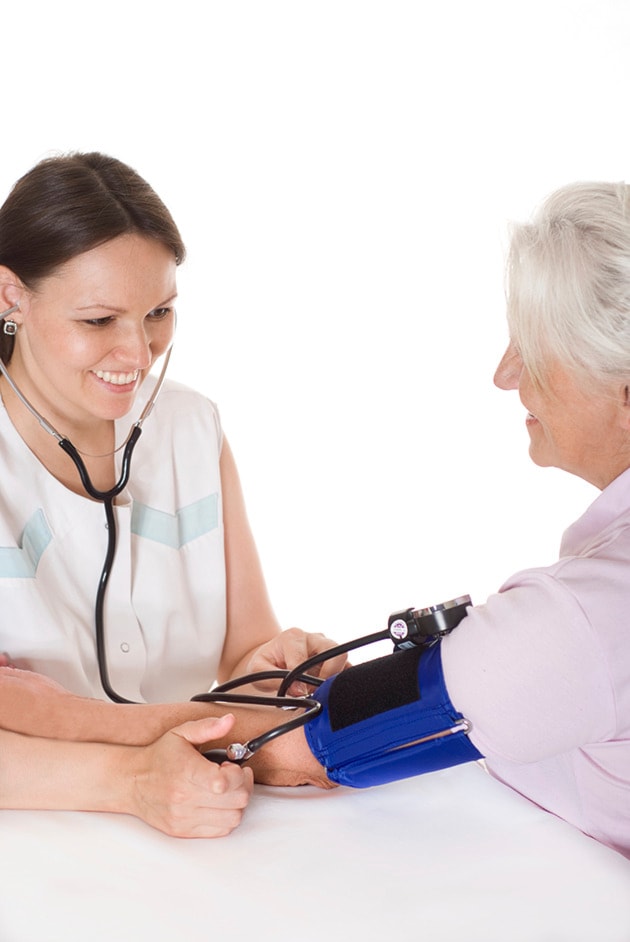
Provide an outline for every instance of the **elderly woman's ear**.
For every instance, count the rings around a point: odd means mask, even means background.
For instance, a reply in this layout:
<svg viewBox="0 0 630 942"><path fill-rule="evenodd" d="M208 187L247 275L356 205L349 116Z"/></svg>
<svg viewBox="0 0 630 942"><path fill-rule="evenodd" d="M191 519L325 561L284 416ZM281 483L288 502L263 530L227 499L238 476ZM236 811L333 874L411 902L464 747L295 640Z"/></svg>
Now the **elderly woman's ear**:
<svg viewBox="0 0 630 942"><path fill-rule="evenodd" d="M623 386L621 393L621 397L622 406L620 412L620 423L622 427L630 431L630 384L628 384Z"/></svg>

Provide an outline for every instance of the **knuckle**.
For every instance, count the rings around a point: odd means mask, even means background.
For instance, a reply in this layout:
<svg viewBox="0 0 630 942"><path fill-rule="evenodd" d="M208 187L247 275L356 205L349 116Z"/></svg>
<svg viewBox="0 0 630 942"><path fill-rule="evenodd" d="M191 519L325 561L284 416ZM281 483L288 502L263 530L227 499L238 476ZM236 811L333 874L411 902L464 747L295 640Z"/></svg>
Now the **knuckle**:
<svg viewBox="0 0 630 942"><path fill-rule="evenodd" d="M189 833L189 829L186 825L185 819L181 815L171 809L165 813L163 823L162 830L170 836L177 837L186 837Z"/></svg>
<svg viewBox="0 0 630 942"><path fill-rule="evenodd" d="M211 789L212 793L216 796L222 796L228 792L230 788L229 783L226 779L224 774L215 778L211 785Z"/></svg>
<svg viewBox="0 0 630 942"><path fill-rule="evenodd" d="M243 811L235 809L227 813L225 821L223 823L228 830L228 834L230 832L239 826L243 818Z"/></svg>

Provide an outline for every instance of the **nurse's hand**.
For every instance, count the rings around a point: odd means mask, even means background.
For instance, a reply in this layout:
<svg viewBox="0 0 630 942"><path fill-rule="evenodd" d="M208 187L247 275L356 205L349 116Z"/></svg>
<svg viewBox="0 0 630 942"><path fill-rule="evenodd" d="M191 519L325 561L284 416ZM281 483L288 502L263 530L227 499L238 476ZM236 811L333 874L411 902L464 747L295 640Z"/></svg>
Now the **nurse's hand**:
<svg viewBox="0 0 630 942"><path fill-rule="evenodd" d="M140 818L168 835L178 837L213 838L227 835L239 825L254 788L252 770L230 763L216 764L205 759L196 747L220 739L224 741L234 723L234 716L227 714L222 717L187 722L173 729L147 747L126 747L122 772L126 797L122 809Z"/></svg>
<svg viewBox="0 0 630 942"><path fill-rule="evenodd" d="M246 665L243 674L278 669L292 669L314 655L337 646L335 642L319 633L308 633L296 628L291 628L280 633L254 651ZM347 664L347 656L342 654L309 668L307 673L325 678L340 672ZM294 682L288 692L292 696L303 696L311 689L301 682ZM263 682L259 686L268 689L270 685ZM277 681L273 681L271 687L277 687Z"/></svg>

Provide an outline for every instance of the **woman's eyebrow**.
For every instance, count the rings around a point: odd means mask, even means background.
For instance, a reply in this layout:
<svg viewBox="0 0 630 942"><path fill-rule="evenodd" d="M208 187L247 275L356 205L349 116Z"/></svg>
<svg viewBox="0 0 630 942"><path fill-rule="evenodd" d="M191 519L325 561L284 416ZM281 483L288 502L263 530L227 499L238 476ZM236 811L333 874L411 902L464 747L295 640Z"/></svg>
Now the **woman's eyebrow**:
<svg viewBox="0 0 630 942"><path fill-rule="evenodd" d="M125 309L109 304L96 302L96 303L91 304L77 307L76 310L81 311L102 310L106 310L110 311L114 313L124 313Z"/></svg>
<svg viewBox="0 0 630 942"><path fill-rule="evenodd" d="M81 311L102 310L106 310L113 313L125 313L125 309L111 304L97 302L77 307L76 310ZM177 298L177 293L175 293L163 301L157 303L150 309L161 307L171 303Z"/></svg>

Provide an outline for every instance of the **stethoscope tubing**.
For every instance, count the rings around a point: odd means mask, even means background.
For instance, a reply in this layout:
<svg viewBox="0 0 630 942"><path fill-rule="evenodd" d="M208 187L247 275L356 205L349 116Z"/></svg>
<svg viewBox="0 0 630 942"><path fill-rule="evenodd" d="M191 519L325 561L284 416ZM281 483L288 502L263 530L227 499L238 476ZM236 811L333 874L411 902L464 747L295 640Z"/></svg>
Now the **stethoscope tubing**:
<svg viewBox="0 0 630 942"><path fill-rule="evenodd" d="M111 685L107 663L104 618L104 604L107 587L116 552L117 532L114 505L115 498L121 494L129 482L132 455L142 432L143 423L152 411L164 381L173 345L166 351L162 367L150 396L139 417L132 425L124 445L119 478L113 487L107 490L99 490L93 483L83 459L73 443L44 418L21 391L11 376L5 363L0 358L0 371L15 394L44 430L56 439L57 443L75 464L82 484L88 496L104 505L108 536L106 552L97 590L94 613L97 659L100 679L104 692L114 703L136 703L119 695ZM17 309L17 305L2 314L2 319Z"/></svg>

